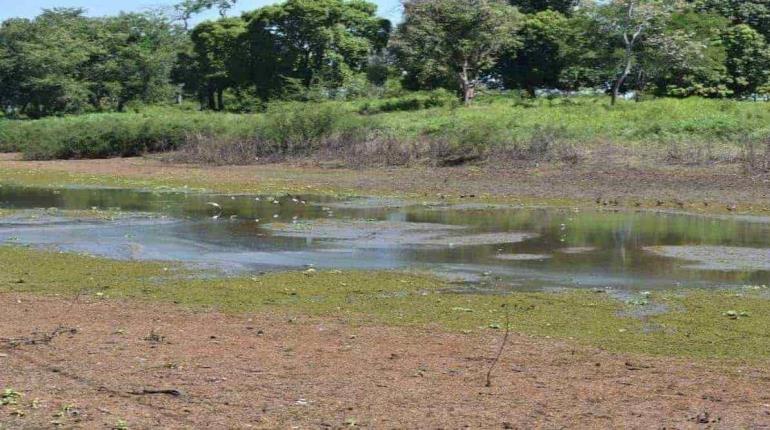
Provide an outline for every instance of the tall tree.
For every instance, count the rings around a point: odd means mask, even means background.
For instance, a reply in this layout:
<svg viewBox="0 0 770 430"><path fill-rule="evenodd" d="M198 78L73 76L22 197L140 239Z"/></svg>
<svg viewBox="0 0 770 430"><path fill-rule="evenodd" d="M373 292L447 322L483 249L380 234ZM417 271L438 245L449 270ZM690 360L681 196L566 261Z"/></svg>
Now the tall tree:
<svg viewBox="0 0 770 430"><path fill-rule="evenodd" d="M246 15L247 31L242 38L245 51L241 57L244 62L240 68L246 82L255 86L258 93L274 93L286 78L305 87L318 85L331 90L343 86L353 75L362 73L366 70L370 56L379 51L387 45L391 25L388 20L376 17L377 5L364 0L289 0L284 3L262 8Z"/></svg>
<svg viewBox="0 0 770 430"><path fill-rule="evenodd" d="M195 63L196 83L201 85L198 90L208 108L214 110L224 110L224 91L236 84L232 71L238 51L240 37L246 32L246 24L241 18L224 18L216 21L207 21L197 26L191 33Z"/></svg>
<svg viewBox="0 0 770 430"><path fill-rule="evenodd" d="M603 23L595 19L595 10L591 8L586 8L578 11L570 17L562 36L564 40L564 66L559 75L559 87L570 90L577 90L585 88L603 88L616 77L617 66L621 60L621 54L618 50L618 41L616 37L608 37Z"/></svg>
<svg viewBox="0 0 770 430"><path fill-rule="evenodd" d="M175 90L170 81L170 74L175 62L177 53L184 44L185 36L181 31L160 15L150 14L121 13L117 16L104 18L100 23L99 35L95 43L99 48L89 61L84 76L90 83L94 106L102 108L105 100L110 104L106 106L122 110L126 102L134 100L146 103L155 103L170 99Z"/></svg>
<svg viewBox="0 0 770 430"><path fill-rule="evenodd" d="M404 3L404 20L398 27L393 39L391 47L408 79L429 85L434 82L455 82L465 103L469 104L474 97L479 80L494 67L500 54L517 42L517 31L522 20L521 14L504 0L409 0Z"/></svg>
<svg viewBox="0 0 770 430"><path fill-rule="evenodd" d="M642 65L655 88L656 93L663 96L685 97L694 95L705 97L725 97L733 94L727 85L729 80L726 65L726 53L722 37L725 28L730 28L730 21L717 14L691 10L683 10L673 14L661 31L659 36L653 36L641 54L643 58Z"/></svg>
<svg viewBox="0 0 770 430"><path fill-rule="evenodd" d="M766 41L758 32L748 25L740 24L729 29L724 33L723 38L727 56L726 64L731 80L729 85L736 95L741 96L755 95L759 87L767 83L770 75L770 55Z"/></svg>
<svg viewBox="0 0 770 430"><path fill-rule="evenodd" d="M78 112L88 105L89 97L88 84L81 79L82 67L89 59L97 47L89 41L89 36L92 32L88 20L84 17L82 9L55 9L46 11L34 20L14 19L4 22L0 28L0 43L3 47L3 55L0 59L0 72L3 76L0 80L5 88L2 97L7 108L34 117L39 117L59 113Z"/></svg>
<svg viewBox="0 0 770 430"><path fill-rule="evenodd" d="M566 36L570 31L568 19L560 13L551 10L547 10L526 16L519 34L521 42L519 47L507 50L501 57L499 64L498 71L506 87L523 89L534 97L536 88L547 87L554 88L558 86L561 73L565 65L566 47Z"/></svg>
<svg viewBox="0 0 770 430"><path fill-rule="evenodd" d="M656 31L655 26L660 26L662 20L673 12L672 4L666 0L613 0L598 8L597 18L602 24L607 34L620 40L622 49L622 60L619 66L619 71L612 85L611 94L611 104L615 104L621 88L631 73L634 66L638 61L638 52L643 40L648 34Z"/></svg>
<svg viewBox="0 0 770 430"><path fill-rule="evenodd" d="M151 103L162 101L174 90L168 77L176 56L176 50L185 36L162 17L150 14L122 14L118 16L102 18L89 18L79 9L55 9L45 11L34 20L12 19L0 24L0 102L6 110L32 117L97 110L121 109L128 101Z"/></svg>

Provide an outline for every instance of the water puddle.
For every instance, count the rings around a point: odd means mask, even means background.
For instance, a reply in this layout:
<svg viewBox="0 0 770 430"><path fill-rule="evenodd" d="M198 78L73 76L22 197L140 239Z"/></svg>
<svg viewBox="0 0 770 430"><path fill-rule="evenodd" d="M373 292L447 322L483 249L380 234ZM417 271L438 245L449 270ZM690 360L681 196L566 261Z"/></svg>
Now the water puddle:
<svg viewBox="0 0 770 430"><path fill-rule="evenodd" d="M492 290L499 288L542 289L579 287L639 291L670 287L714 287L770 284L770 223L748 218L714 218L667 213L580 211L566 209L491 207L482 206L446 207L411 205L398 201L369 199L341 201L310 196L233 196L109 189L52 189L5 186L0 186L0 206L6 213L0 220L0 243L26 244L121 259L177 261L232 273L257 272L313 266L319 269L406 269L433 273Z"/></svg>

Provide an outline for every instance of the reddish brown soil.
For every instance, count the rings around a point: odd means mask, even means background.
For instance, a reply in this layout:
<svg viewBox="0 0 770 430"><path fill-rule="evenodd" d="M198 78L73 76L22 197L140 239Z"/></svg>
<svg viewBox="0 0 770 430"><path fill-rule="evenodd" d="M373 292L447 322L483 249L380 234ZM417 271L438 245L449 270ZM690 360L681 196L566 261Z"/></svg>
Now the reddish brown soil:
<svg viewBox="0 0 770 430"><path fill-rule="evenodd" d="M450 197L487 195L499 199L559 199L595 201L621 206L683 209L714 212L743 211L770 213L770 174L746 175L738 164L727 164L699 167L667 165L629 164L608 155L605 162L589 162L573 166L546 163L538 167L508 165L479 167L469 166L453 167L369 168L360 170L319 168L316 163L300 164L273 164L249 166L199 166L164 163L155 159L141 158L98 160L76 160L36 162L18 161L18 154L0 154L0 168L39 169L150 180L165 179L197 181L212 184L258 184L264 181L279 181L301 187L306 185L361 194L404 193L435 199L441 194Z"/></svg>
<svg viewBox="0 0 770 430"><path fill-rule="evenodd" d="M34 337L33 332L48 333L59 325L76 328L78 332L59 335L51 343L0 348L0 389L12 388L24 394L19 405L0 406L0 428L50 428L57 419L63 428L109 428L122 419L133 429L156 428L335 428L353 426L372 428L522 428L770 428L770 372L765 365L729 367L720 364L613 354L564 342L513 335L494 375L492 388L485 388L485 373L501 341L500 335L467 335L428 330L372 326L353 327L341 321L297 318L275 315L228 316L213 312L195 312L166 305L85 299L72 301L6 293L0 296L0 338ZM131 394L145 389L174 389L182 391L179 397L167 394ZM60 417L54 417L65 405L73 405ZM11 415L16 408L26 413L21 417ZM29 406L37 398L37 409Z"/></svg>

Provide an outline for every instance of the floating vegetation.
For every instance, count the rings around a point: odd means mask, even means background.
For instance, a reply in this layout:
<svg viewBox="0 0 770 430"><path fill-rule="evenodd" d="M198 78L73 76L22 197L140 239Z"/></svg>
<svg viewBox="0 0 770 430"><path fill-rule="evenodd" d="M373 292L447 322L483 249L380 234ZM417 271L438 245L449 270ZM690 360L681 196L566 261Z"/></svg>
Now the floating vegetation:
<svg viewBox="0 0 770 430"><path fill-rule="evenodd" d="M762 270L770 270L770 248L753 248L718 246L659 246L655 247L644 247L646 251L665 257L685 260L693 262L685 267L702 270L729 271Z"/></svg>
<svg viewBox="0 0 770 430"><path fill-rule="evenodd" d="M552 256L544 254L500 254L495 257L496 259L508 261L540 261L549 259Z"/></svg>
<svg viewBox="0 0 770 430"><path fill-rule="evenodd" d="M355 247L429 246L445 247L502 244L520 242L538 236L531 233L512 232L508 233L485 233L461 235L457 233L467 228L460 226L430 223L333 219L285 224L274 223L264 226L277 236L298 237L313 239L342 240Z"/></svg>

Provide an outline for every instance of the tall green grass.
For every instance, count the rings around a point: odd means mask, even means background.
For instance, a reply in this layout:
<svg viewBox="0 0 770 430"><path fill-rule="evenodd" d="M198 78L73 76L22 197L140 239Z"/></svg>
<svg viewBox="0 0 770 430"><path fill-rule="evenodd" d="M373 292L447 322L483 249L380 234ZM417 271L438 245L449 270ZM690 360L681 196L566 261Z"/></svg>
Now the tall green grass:
<svg viewBox="0 0 770 430"><path fill-rule="evenodd" d="M587 97L527 100L502 95L482 97L471 107L461 107L445 102L445 94L417 94L391 99L348 102L272 103L264 113L244 115L153 108L139 113L99 114L28 121L0 120L0 151L23 151L27 159L80 158L127 156L199 146L195 153L204 154L206 144L217 148L206 156L212 161L226 153L228 145L237 146L242 154L227 162L253 157L307 155L319 153L354 154L365 157L369 154L404 162L426 157L460 162L481 158L493 153L524 159L563 157L572 158L597 146L609 144L636 151L642 155L679 157L683 154L698 153L704 158L728 159L738 157L747 141L764 141L770 134L770 105L763 103L699 99L659 99L641 102L625 102L611 108L604 98Z"/></svg>
<svg viewBox="0 0 770 430"><path fill-rule="evenodd" d="M0 133L0 148L8 150L21 150L27 159L101 158L115 156L128 156L178 149L193 135L200 134L227 136L252 134L260 117L240 115L191 112L162 109L152 109L142 113L123 113L95 114L28 121L6 121Z"/></svg>

